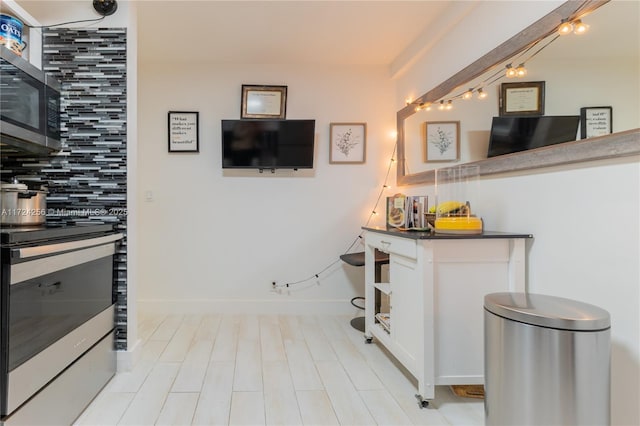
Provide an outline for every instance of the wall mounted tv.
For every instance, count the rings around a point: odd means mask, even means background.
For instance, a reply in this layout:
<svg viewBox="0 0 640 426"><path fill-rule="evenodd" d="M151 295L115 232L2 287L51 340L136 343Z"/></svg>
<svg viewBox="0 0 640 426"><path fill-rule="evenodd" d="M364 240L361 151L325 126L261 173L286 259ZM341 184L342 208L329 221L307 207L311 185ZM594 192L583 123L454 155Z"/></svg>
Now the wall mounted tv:
<svg viewBox="0 0 640 426"><path fill-rule="evenodd" d="M551 116L493 117L490 135L488 157L517 152L560 143L576 140L579 121L579 116Z"/></svg>
<svg viewBox="0 0 640 426"><path fill-rule="evenodd" d="M222 167L226 169L234 168L257 169L294 169L313 168L315 131L315 120L255 120L243 119L241 120L222 120L221 124L222 134Z"/></svg>

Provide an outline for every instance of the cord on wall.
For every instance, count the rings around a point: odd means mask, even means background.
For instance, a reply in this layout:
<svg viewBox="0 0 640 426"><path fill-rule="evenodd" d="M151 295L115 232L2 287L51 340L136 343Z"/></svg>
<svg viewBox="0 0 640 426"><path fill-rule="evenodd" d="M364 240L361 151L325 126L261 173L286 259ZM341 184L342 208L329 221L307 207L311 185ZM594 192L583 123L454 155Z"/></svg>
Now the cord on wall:
<svg viewBox="0 0 640 426"><path fill-rule="evenodd" d="M390 173L392 167L395 162L395 157L397 146L397 141L393 148L393 152L389 162L383 185L376 200L375 204L364 226L368 226L374 216L378 215L377 210L378 206L383 195L386 190L390 189L390 187L387 183ZM272 283L272 289L284 288L288 288L311 281L315 279L318 280L322 274L341 261L339 258L329 264L324 268L318 272L304 279L298 281L281 284ZM357 236L348 248L344 252L343 254L347 254L355 246L361 241L366 231L362 230Z"/></svg>
<svg viewBox="0 0 640 426"><path fill-rule="evenodd" d="M66 25L82 23L87 23L91 22L96 23L104 20L106 16L109 16L115 13L117 9L117 4L116 0L93 0L93 9L102 17L93 19L87 19L63 22L55 24L36 26L26 25L25 23L25 27L36 29L51 28Z"/></svg>

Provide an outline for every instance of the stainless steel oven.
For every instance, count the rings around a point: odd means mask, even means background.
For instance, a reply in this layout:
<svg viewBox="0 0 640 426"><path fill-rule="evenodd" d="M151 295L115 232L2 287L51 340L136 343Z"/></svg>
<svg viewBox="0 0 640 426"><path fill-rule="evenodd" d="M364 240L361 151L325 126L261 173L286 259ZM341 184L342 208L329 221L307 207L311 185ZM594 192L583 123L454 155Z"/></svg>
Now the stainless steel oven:
<svg viewBox="0 0 640 426"><path fill-rule="evenodd" d="M111 225L90 226L17 228L2 231L2 270L0 347L1 351L0 380L0 415L7 424L35 423L44 414L45 421L51 421L51 412L57 404L56 393L47 389L76 364L79 360L105 339L107 343L100 345L101 350L112 354L107 365L95 372L96 365L89 371L75 372L75 376L83 376L83 381L96 381L97 392L115 372L115 359L113 355L114 306L113 277L113 259L116 243L123 235L111 231ZM69 393L75 388L82 389L82 395L75 399L87 399L86 382L82 386L70 385ZM70 423L75 417L59 420Z"/></svg>

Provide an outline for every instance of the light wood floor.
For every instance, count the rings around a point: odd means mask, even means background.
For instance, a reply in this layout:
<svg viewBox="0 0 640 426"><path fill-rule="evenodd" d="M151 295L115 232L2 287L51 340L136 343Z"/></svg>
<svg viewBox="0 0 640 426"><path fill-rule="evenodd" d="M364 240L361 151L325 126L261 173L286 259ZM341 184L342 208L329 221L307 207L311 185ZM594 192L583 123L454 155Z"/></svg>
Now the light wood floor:
<svg viewBox="0 0 640 426"><path fill-rule="evenodd" d="M350 326L350 318L342 316L330 317L272 315L232 315L176 316L152 316L141 320L139 333L143 343L141 359L131 372L118 373L78 419L76 425L277 425L484 425L483 400L456 397L447 386L437 387L436 398L427 409L420 409L416 397L416 383L395 364L392 356L377 344L365 344L362 334Z"/></svg>

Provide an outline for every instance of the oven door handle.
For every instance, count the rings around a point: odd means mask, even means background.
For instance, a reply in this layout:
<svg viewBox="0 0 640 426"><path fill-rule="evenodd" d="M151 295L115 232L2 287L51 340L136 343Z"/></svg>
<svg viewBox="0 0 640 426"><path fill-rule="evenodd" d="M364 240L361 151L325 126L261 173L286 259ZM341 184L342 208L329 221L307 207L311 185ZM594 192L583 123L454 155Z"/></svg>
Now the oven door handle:
<svg viewBox="0 0 640 426"><path fill-rule="evenodd" d="M12 258L27 259L33 257L45 255L50 255L63 252L80 249L113 242L123 238L122 232L101 237L94 238L75 241L41 246L12 249Z"/></svg>

